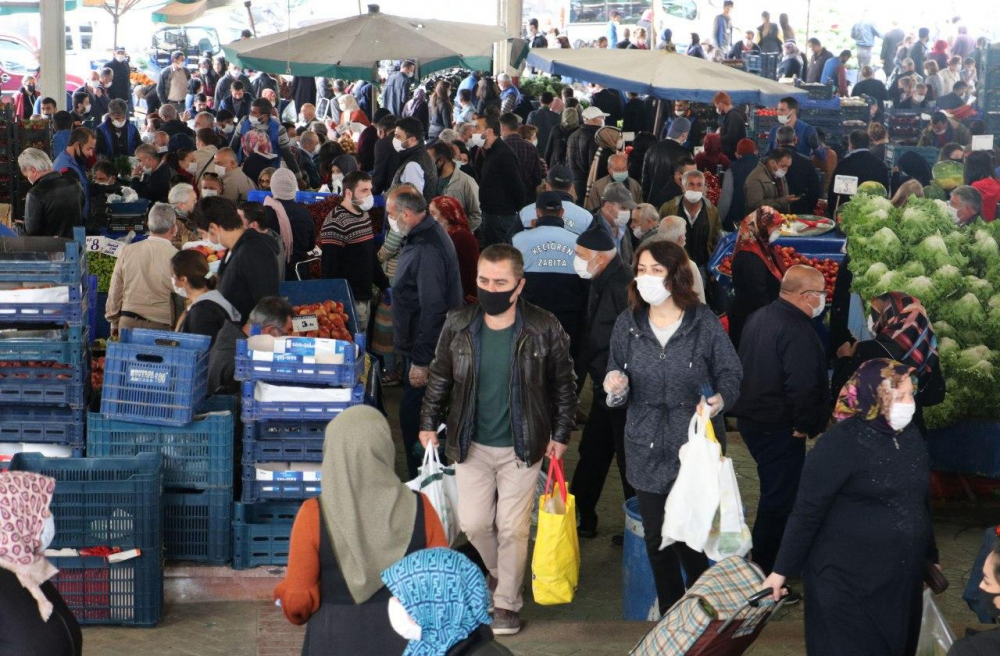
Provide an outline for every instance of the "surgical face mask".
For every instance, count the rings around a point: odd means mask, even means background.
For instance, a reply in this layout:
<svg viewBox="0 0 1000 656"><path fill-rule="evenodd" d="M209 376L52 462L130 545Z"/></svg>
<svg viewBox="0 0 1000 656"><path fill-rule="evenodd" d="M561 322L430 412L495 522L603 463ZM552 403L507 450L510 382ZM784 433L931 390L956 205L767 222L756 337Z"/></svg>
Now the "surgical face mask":
<svg viewBox="0 0 1000 656"><path fill-rule="evenodd" d="M141 139L143 142L148 144L152 142L154 138L154 135L150 133L146 132L141 135Z"/></svg>
<svg viewBox="0 0 1000 656"><path fill-rule="evenodd" d="M55 525L54 516L50 513L49 517L45 519L40 537L40 551L46 550L51 544L55 535Z"/></svg>
<svg viewBox="0 0 1000 656"><path fill-rule="evenodd" d="M229 75L234 79L238 78L240 74L240 70L238 69L230 69L229 71Z"/></svg>
<svg viewBox="0 0 1000 656"><path fill-rule="evenodd" d="M665 285L665 278L651 275L643 275L635 277L637 290L644 301L653 307L658 306L665 302L672 295Z"/></svg>
<svg viewBox="0 0 1000 656"><path fill-rule="evenodd" d="M912 98L914 102L919 103L923 102L926 96L922 95L914 95Z"/></svg>
<svg viewBox="0 0 1000 656"><path fill-rule="evenodd" d="M627 225L631 219L631 212L628 210L619 210L616 216L615 220L615 224L620 227Z"/></svg>
<svg viewBox="0 0 1000 656"><path fill-rule="evenodd" d="M537 139L533 139L529 141L533 146L537 147L538 143L538 141Z"/></svg>
<svg viewBox="0 0 1000 656"><path fill-rule="evenodd" d="M774 173L776 178L781 179L785 177L787 172L787 169L783 169L779 168Z"/></svg>
<svg viewBox="0 0 1000 656"><path fill-rule="evenodd" d="M483 135L478 133L474 133L471 137L470 142L471 140L471 145L480 147L484 145L485 139Z"/></svg>
<svg viewBox="0 0 1000 656"><path fill-rule="evenodd" d="M188 217L189 213L188 211L179 206L173 206L178 218L184 219Z"/></svg>
<svg viewBox="0 0 1000 656"><path fill-rule="evenodd" d="M686 110L675 110L675 116L680 117L681 117L685 116L686 112Z"/></svg>
<svg viewBox="0 0 1000 656"><path fill-rule="evenodd" d="M788 123L790 120L790 115L784 115L778 114L777 117L778 122L783 125Z"/></svg>
<svg viewBox="0 0 1000 656"><path fill-rule="evenodd" d="M206 198L218 196L218 191L213 189L203 189L201 193L202 198Z"/></svg>
<svg viewBox="0 0 1000 656"><path fill-rule="evenodd" d="M456 168L460 168L465 165L463 161L459 159L455 159L454 161L453 159L453 163Z"/></svg>
<svg viewBox="0 0 1000 656"><path fill-rule="evenodd" d="M611 173L611 177L613 181L619 183L623 183L627 180L628 176L628 171L616 171Z"/></svg>
<svg viewBox="0 0 1000 656"><path fill-rule="evenodd" d="M232 134L234 130L234 125L230 124L225 124L222 128L223 133L227 135Z"/></svg>
<svg viewBox="0 0 1000 656"><path fill-rule="evenodd" d="M124 62L126 59L125 55L115 55L115 60L118 62Z"/></svg>
<svg viewBox="0 0 1000 656"><path fill-rule="evenodd" d="M401 232L400 227L396 219L392 217L388 217L389 226L392 231L397 232Z"/></svg>
<svg viewBox="0 0 1000 656"><path fill-rule="evenodd" d="M197 162L191 162L185 165L185 170L192 175L196 175L198 168Z"/></svg>
<svg viewBox="0 0 1000 656"><path fill-rule="evenodd" d="M915 403L909 403L893 402L890 408L888 420L889 425L896 431L901 431L909 425L915 413Z"/></svg>
<svg viewBox="0 0 1000 656"><path fill-rule="evenodd" d="M169 148L168 146L159 146L156 151L160 154L164 154L168 152Z"/></svg>
<svg viewBox="0 0 1000 656"><path fill-rule="evenodd" d="M372 209L374 205L374 196L369 196L359 201L355 200L354 203L357 208L363 211L368 211Z"/></svg>
<svg viewBox="0 0 1000 656"><path fill-rule="evenodd" d="M122 120L113 120L112 123L114 127L120 129L124 127L127 121L124 119L120 119Z"/></svg>
<svg viewBox="0 0 1000 656"><path fill-rule="evenodd" d="M394 137L392 141L393 146L396 152L402 152L405 148L402 141L398 138Z"/></svg>
<svg viewBox="0 0 1000 656"><path fill-rule="evenodd" d="M343 180L344 176L344 174L340 173L335 173L331 174L331 183L339 183Z"/></svg>
<svg viewBox="0 0 1000 656"><path fill-rule="evenodd" d="M575 255L573 263L574 269L578 276L584 280L588 280L592 278L592 274L589 270L589 265L590 261L582 258L578 255Z"/></svg>
<svg viewBox="0 0 1000 656"><path fill-rule="evenodd" d="M422 632L421 628L409 615L405 609L396 597L391 597L388 603L388 613L391 626L396 633L408 641L419 641L422 637Z"/></svg>
<svg viewBox="0 0 1000 656"><path fill-rule="evenodd" d="M690 203L696 203L701 201L703 196L703 192L691 190L687 190L684 194L686 200Z"/></svg>
<svg viewBox="0 0 1000 656"><path fill-rule="evenodd" d="M225 176L227 172L226 168L220 165L214 165L214 171L220 178Z"/></svg>
<svg viewBox="0 0 1000 656"><path fill-rule="evenodd" d="M624 149L625 143L624 139L620 137L616 143L616 150L620 151Z"/></svg>
<svg viewBox="0 0 1000 656"><path fill-rule="evenodd" d="M174 293L182 298L187 298L187 292L185 288L177 284L176 278L172 277L171 281Z"/></svg>
<svg viewBox="0 0 1000 656"><path fill-rule="evenodd" d="M949 203L946 207L947 211L953 222L957 224L960 220L959 215L959 210L951 205Z"/></svg>
<svg viewBox="0 0 1000 656"><path fill-rule="evenodd" d="M644 237L645 233L641 228L642 227L635 227L632 229L633 235L634 235L636 239L641 239Z"/></svg>
<svg viewBox="0 0 1000 656"><path fill-rule="evenodd" d="M780 239L781 235L779 230L775 230L771 232L768 238L769 243L773 244Z"/></svg>
<svg viewBox="0 0 1000 656"><path fill-rule="evenodd" d="M87 104L83 106L82 111L81 109L83 115L89 114L91 110L91 108L90 104Z"/></svg>
<svg viewBox="0 0 1000 656"><path fill-rule="evenodd" d="M247 119L250 126L255 127L260 126L261 120L258 116L249 115Z"/></svg>
<svg viewBox="0 0 1000 656"><path fill-rule="evenodd" d="M225 248L222 243L213 238L211 231L206 233L206 241L215 248L220 250Z"/></svg>
<svg viewBox="0 0 1000 656"><path fill-rule="evenodd" d="M825 294L821 297L819 305L812 310L812 317L815 318L819 317L824 311L826 306L826 296Z"/></svg>

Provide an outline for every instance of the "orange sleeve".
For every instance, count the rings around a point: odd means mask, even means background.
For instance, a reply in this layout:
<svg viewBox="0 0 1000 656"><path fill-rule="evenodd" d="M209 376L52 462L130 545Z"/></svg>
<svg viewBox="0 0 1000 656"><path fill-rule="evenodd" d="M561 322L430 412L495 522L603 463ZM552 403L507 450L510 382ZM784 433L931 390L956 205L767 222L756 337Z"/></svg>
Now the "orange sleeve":
<svg viewBox="0 0 1000 656"><path fill-rule="evenodd" d="M304 625L320 606L320 563L319 556L320 528L319 503L314 497L304 502L297 515L292 529L288 565L285 578L275 587L274 598L280 600L283 612L288 620L295 625Z"/></svg>
<svg viewBox="0 0 1000 656"><path fill-rule="evenodd" d="M436 511L427 497L421 493L420 496L423 503L425 519L425 536L426 548L442 547L447 548L450 546L446 538L443 527Z"/></svg>

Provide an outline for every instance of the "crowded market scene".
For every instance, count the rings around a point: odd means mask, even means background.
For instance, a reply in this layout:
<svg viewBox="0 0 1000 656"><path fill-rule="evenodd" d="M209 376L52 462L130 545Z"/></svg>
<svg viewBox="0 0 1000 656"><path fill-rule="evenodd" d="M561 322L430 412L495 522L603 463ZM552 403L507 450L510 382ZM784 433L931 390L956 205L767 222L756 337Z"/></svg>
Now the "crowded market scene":
<svg viewBox="0 0 1000 656"><path fill-rule="evenodd" d="M1000 649L1000 500L1000 23L983 7L914 0L907 11L853 0L503 0L321 3L316 0L0 0L0 607L0 656L557 655L1000 656Z"/></svg>

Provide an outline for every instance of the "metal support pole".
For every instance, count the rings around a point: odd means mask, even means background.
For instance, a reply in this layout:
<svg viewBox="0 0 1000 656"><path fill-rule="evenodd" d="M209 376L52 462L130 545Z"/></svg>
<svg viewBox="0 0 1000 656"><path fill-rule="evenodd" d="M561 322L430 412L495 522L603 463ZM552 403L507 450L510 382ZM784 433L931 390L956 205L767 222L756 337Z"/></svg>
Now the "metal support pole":
<svg viewBox="0 0 1000 656"><path fill-rule="evenodd" d="M66 101L65 30L65 3L60 0L43 0L39 5L41 26L40 43L40 71L39 88L44 96L50 96L56 100L58 106L65 106Z"/></svg>

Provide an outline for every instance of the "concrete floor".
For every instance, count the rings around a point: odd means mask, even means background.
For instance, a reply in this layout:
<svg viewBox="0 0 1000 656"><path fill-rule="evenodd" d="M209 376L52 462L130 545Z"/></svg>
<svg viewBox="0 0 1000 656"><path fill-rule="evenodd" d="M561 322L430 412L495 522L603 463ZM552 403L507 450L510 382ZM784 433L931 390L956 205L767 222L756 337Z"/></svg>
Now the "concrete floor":
<svg viewBox="0 0 1000 656"><path fill-rule="evenodd" d="M617 469L612 465L598 510L601 520L598 538L581 541L582 562L578 594L570 605L542 607L531 600L530 570L526 584L526 604L521 614L526 626L520 635L502 639L515 654L546 656L600 656L627 653L652 625L621 620L621 548L611 545L610 536L623 530L622 493ZM289 625L277 608L266 602L168 604L162 624L153 629L98 627L84 629L84 654L88 656L132 656L151 653L157 656L209 656L220 655L281 656L298 654L304 630ZM951 502L934 507L934 522L943 567L952 587L936 600L960 637L967 626L979 626L961 596L985 526L1000 522L1000 506L995 499L977 503ZM779 614L747 653L751 656L789 656L805 654L801 604ZM738 435L732 432L729 442L748 515L748 523L752 525L758 492L755 466ZM387 391L391 423L395 425L399 388ZM576 469L579 431L566 458L568 474ZM393 433L399 444L397 470L404 471L399 431Z"/></svg>

